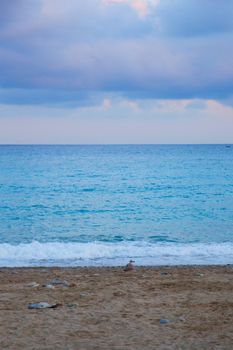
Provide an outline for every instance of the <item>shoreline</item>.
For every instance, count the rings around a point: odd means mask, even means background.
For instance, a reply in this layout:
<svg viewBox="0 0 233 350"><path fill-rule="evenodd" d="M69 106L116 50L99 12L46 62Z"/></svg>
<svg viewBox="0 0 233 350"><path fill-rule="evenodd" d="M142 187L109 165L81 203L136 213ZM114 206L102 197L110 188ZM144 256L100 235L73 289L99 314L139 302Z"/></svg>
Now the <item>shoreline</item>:
<svg viewBox="0 0 233 350"><path fill-rule="evenodd" d="M50 350L75 350L80 349L85 350L104 349L131 350L174 349L231 350L233 341L233 272L232 265L200 265L170 266L138 266L135 270L126 272L120 267L20 267L12 268L0 267L1 286L0 301L0 322L1 348L12 350ZM37 310L27 309L30 303L46 302L52 304L58 304L56 308ZM54 281L55 285L48 287Z"/></svg>
<svg viewBox="0 0 233 350"><path fill-rule="evenodd" d="M95 265L80 265L76 266L46 265L36 265L32 266L0 266L0 272L1 274L1 270L31 270L36 269L34 270L46 269L51 270L55 269L68 270L72 270L76 269L77 270L86 269L93 270L97 269L101 270L110 269L123 270L125 265L101 265L103 266ZM228 263L230 264L183 264L169 265L165 264L157 265L135 265L135 270L137 271L141 269L155 269L155 270L167 268L165 269L193 269L198 268L202 269L215 268L228 268L233 269L233 263Z"/></svg>

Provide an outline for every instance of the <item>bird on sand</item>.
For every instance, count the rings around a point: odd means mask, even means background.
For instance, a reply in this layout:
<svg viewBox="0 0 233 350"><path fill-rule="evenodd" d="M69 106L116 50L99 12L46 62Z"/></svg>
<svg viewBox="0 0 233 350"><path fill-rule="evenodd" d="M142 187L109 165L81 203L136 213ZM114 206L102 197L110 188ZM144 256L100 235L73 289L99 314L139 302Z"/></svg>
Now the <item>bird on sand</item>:
<svg viewBox="0 0 233 350"><path fill-rule="evenodd" d="M130 259L129 263L126 263L128 264L124 267L124 271L131 271L135 269L135 264L134 266L135 261L131 260Z"/></svg>

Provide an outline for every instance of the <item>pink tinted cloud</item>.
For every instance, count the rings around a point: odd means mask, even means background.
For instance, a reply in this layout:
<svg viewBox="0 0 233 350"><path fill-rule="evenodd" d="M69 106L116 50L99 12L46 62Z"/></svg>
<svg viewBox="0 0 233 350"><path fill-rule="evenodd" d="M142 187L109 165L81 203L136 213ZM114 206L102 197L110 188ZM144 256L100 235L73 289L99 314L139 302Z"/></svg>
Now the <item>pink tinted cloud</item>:
<svg viewBox="0 0 233 350"><path fill-rule="evenodd" d="M138 13L139 17L144 18L148 15L149 9L152 5L154 7L158 5L160 0L103 0L105 4L126 4L130 6L132 8Z"/></svg>
<svg viewBox="0 0 233 350"><path fill-rule="evenodd" d="M139 16L143 18L146 17L147 13L148 13L148 9L147 5L144 1L140 0L134 0L130 2L132 3L131 4L132 8L133 8L138 12Z"/></svg>

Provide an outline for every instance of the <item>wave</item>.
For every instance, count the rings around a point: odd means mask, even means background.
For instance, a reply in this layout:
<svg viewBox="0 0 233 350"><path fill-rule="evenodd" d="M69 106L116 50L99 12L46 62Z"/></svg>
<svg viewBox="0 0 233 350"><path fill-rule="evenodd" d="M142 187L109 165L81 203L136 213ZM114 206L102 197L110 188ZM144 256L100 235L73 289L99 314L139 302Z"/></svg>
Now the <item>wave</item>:
<svg viewBox="0 0 233 350"><path fill-rule="evenodd" d="M130 242L105 243L107 242L73 243L52 242L42 243L34 241L30 243L22 243L18 245L13 245L5 243L0 244L0 266L4 267L49 266L119 266L124 264L131 258L136 260L137 265L149 265L153 266L164 265L197 265L201 264L205 265L212 264L220 265L233 264L233 243L218 243L207 244L202 243L188 244L166 243Z"/></svg>

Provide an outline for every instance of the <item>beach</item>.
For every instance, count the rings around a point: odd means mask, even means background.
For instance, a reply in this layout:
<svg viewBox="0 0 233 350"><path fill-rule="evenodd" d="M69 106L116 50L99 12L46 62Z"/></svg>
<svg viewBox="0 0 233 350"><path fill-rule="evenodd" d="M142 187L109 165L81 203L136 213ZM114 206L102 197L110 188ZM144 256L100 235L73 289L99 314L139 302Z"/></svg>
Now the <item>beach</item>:
<svg viewBox="0 0 233 350"><path fill-rule="evenodd" d="M231 265L225 266L208 266L138 267L134 270L126 272L120 267L82 268L49 268L45 267L35 268L1 268L0 321L1 349L17 350L22 349L60 349L65 350L122 349L218 349L231 350L233 342L233 270ZM55 304L55 308L41 309L28 309L30 303L47 302L51 304Z"/></svg>

